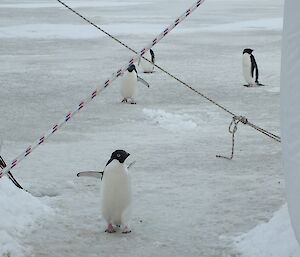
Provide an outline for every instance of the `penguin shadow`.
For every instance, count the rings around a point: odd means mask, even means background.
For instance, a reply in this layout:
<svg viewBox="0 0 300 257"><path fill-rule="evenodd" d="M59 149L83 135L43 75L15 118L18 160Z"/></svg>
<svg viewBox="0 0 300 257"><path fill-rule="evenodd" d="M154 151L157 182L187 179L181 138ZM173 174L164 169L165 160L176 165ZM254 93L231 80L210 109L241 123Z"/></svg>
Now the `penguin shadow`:
<svg viewBox="0 0 300 257"><path fill-rule="evenodd" d="M149 75L156 73L157 73L157 71L153 71L151 72L139 72L141 73Z"/></svg>
<svg viewBox="0 0 300 257"><path fill-rule="evenodd" d="M247 88L256 88L268 86L266 84L262 84L261 83L254 85L244 84L243 86Z"/></svg>

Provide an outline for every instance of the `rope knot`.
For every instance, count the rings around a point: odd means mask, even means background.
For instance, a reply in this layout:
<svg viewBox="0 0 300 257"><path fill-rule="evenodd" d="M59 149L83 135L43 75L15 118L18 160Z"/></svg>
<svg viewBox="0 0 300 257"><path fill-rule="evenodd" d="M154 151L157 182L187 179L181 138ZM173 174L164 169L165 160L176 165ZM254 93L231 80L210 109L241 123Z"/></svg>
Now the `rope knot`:
<svg viewBox="0 0 300 257"><path fill-rule="evenodd" d="M217 155L216 157L220 158L224 158L230 160L234 159L233 158L234 152L235 136L236 130L237 132L239 122L241 122L246 125L247 124L249 124L247 118L243 116L233 116L230 124L228 130L230 131L228 132L232 134L232 147L231 156L229 157L221 155Z"/></svg>
<svg viewBox="0 0 300 257"><path fill-rule="evenodd" d="M236 121L241 122L246 125L247 123L248 125L248 121L246 117L244 116L235 116L232 118Z"/></svg>

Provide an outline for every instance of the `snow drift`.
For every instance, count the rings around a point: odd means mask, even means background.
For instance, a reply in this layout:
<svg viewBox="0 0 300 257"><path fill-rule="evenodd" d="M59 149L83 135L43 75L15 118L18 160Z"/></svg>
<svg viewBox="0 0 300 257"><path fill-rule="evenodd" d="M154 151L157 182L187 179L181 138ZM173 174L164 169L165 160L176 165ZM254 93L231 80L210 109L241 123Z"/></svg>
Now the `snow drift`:
<svg viewBox="0 0 300 257"><path fill-rule="evenodd" d="M0 256L8 256L21 257L29 253L30 249L26 246L20 244L19 239L34 229L38 227L37 220L52 213L52 209L44 204L38 199L26 192L17 188L11 183L7 177L3 177L0 182L0 214L2 222L0 224Z"/></svg>
<svg viewBox="0 0 300 257"><path fill-rule="evenodd" d="M281 209L274 213L274 215L269 222L260 224L251 230L247 233L240 236L236 238L235 242L235 246L237 249L237 251L241 253L243 257L251 257L255 256L266 257L300 257L300 248L295 237L293 230L291 226L287 205L285 204Z"/></svg>
<svg viewBox="0 0 300 257"><path fill-rule="evenodd" d="M173 132L177 132L195 129L198 125L193 121L192 121L190 116L185 114L179 115L181 114L174 114L163 111L165 110L144 109L143 108L143 112L149 120L151 120L153 124L155 124L169 131Z"/></svg>

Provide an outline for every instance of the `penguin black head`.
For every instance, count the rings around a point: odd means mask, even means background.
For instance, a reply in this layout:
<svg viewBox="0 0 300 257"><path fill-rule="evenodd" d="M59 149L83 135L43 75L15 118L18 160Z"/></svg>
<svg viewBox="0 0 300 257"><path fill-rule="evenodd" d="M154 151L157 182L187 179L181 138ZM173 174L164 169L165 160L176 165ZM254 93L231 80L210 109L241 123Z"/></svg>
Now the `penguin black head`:
<svg viewBox="0 0 300 257"><path fill-rule="evenodd" d="M113 152L110 159L107 163L106 166L111 162L114 160L118 160L120 163L124 163L124 162L130 154L123 150L117 150Z"/></svg>
<svg viewBox="0 0 300 257"><path fill-rule="evenodd" d="M253 54L251 53L255 50L248 48L247 48L243 50L243 55L244 53Z"/></svg>
<svg viewBox="0 0 300 257"><path fill-rule="evenodd" d="M132 72L134 70L137 74L137 72L136 68L134 64L132 64L127 68L128 72Z"/></svg>

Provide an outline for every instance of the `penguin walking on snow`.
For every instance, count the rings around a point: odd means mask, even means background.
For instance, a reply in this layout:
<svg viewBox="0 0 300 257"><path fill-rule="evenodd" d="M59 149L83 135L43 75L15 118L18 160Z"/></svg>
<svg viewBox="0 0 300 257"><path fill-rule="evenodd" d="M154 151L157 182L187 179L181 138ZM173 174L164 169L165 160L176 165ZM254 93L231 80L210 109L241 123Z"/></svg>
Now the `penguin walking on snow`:
<svg viewBox="0 0 300 257"><path fill-rule="evenodd" d="M111 157L107 163L103 175L101 190L102 196L102 201L101 205L102 209L102 216L106 221L108 226L105 232L112 233L116 232L114 226L119 226L123 227L122 233L130 233L131 231L128 226L128 221L130 216L131 208L131 183L129 174L127 168L124 163L127 158L130 154L123 150L117 150L112 153Z"/></svg>
<svg viewBox="0 0 300 257"><path fill-rule="evenodd" d="M154 51L151 49L148 51L143 55L146 59L151 60L152 63L150 63L142 58L139 59L139 66L141 65L142 68L144 73L153 73L154 68L155 58Z"/></svg>
<svg viewBox="0 0 300 257"><path fill-rule="evenodd" d="M251 49L247 48L243 50L243 73L245 80L247 83L247 84L243 86L250 87L259 86L263 86L263 85L259 83L258 79L259 75L258 67L255 59L252 53L254 51Z"/></svg>
<svg viewBox="0 0 300 257"><path fill-rule="evenodd" d="M144 80L138 76L136 68L134 64L131 64L127 69L123 75L121 85L121 94L123 98L122 103L127 103L136 104L135 99L135 98L137 94L137 82L141 82L149 88L150 87L148 83Z"/></svg>

